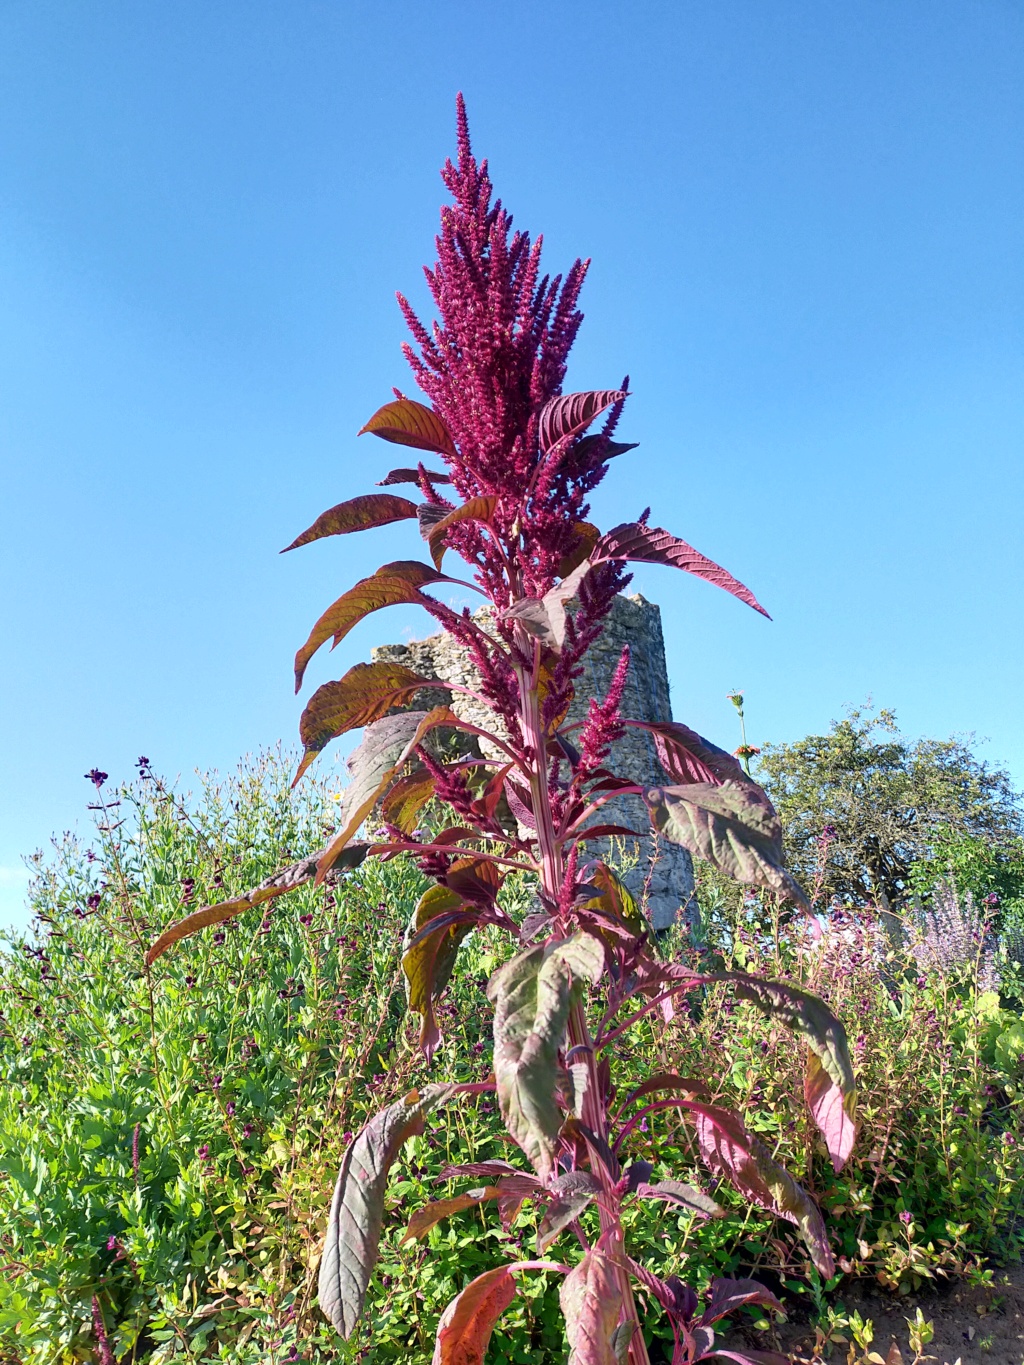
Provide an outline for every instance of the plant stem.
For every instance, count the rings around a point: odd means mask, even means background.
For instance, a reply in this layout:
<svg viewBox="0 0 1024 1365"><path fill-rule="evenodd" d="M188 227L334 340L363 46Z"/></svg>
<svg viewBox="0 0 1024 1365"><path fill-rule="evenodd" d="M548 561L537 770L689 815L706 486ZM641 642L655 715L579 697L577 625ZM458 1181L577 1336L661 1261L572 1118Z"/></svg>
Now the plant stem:
<svg viewBox="0 0 1024 1365"><path fill-rule="evenodd" d="M531 677L517 667L520 692L520 717L530 773L531 792L540 856L540 878L543 891L555 905L559 901L564 871L561 849L556 835L547 782L547 758L538 691ZM603 1186L597 1201L604 1247L614 1265L622 1302L620 1322L635 1324L628 1354L629 1365L651 1365L626 1264L625 1247L618 1210L618 1200L602 1168L593 1172ZM584 1123L605 1143L608 1139L608 1124L601 1096L594 1045L581 1000L577 999L571 1008L567 1029L567 1041L570 1049L579 1048L587 1066L587 1084L583 1099L582 1115ZM523 632L517 644L525 655L532 652L530 638Z"/></svg>

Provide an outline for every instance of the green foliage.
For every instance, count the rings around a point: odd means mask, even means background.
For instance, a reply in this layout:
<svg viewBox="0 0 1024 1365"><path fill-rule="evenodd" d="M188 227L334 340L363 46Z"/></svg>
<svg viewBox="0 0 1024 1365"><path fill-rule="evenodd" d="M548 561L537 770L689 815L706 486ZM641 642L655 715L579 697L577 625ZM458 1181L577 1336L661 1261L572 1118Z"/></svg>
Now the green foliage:
<svg viewBox="0 0 1024 1365"><path fill-rule="evenodd" d="M402 934L427 884L405 860L365 863L332 891L303 886L286 901L204 931L146 970L143 956L152 934L193 905L258 881L329 834L335 808L323 784L290 795L288 765L272 756L205 787L187 807L153 779L119 793L103 811L92 850L65 839L39 864L32 894L40 932L0 954L0 1248L0 1357L28 1365L97 1360L90 1305L96 1293L117 1358L145 1362L429 1362L442 1309L479 1273L533 1251L544 1206L526 1203L505 1226L494 1202L473 1205L402 1244L411 1211L482 1181L436 1181L448 1164L516 1158L489 1094L440 1109L398 1155L387 1191L381 1249L362 1323L347 1344L324 1321L313 1296L332 1180L353 1132L426 1078L402 992ZM713 966L787 977L826 998L854 1039L862 1129L850 1162L838 1177L809 1117L791 1105L804 1065L785 1023L735 998L729 982L709 985L669 1022L655 1012L637 1021L615 1043L620 1092L665 1068L708 1076L712 1102L744 1111L748 1128L822 1203L833 1244L850 1272L878 1275L898 1290L1018 1249L1023 1175L1022 1018L990 997L896 959L876 924L851 916L813 945L792 926L765 935L766 907L748 906L751 920L720 913ZM641 1197L623 1208L635 1259L705 1288L714 1274L753 1274L807 1289L810 1267L795 1229L746 1204L727 1182L709 1183L691 1128L671 1109L642 1116L624 1140L621 1159L652 1162L651 1183L683 1178L726 1210L707 1222L684 1208ZM482 987L512 948L488 928L463 943L451 997L435 1006L445 1032L428 1079L464 1083L487 1078L492 1048ZM492 1358L551 1363L566 1357L556 1275L522 1275L495 1332ZM503 905L520 916L532 894L529 882L513 877L502 889ZM668 1332L653 1306L644 1327L655 1343ZM598 1235L594 1205L579 1214L588 1236Z"/></svg>
<svg viewBox="0 0 1024 1365"><path fill-rule="evenodd" d="M965 739L907 741L899 732L893 711L852 710L844 720L834 722L828 734L809 736L795 743L764 746L758 761L758 775L783 821L787 859L795 875L813 889L822 905L836 898L846 903L897 908L914 884L914 865L937 856L939 849L962 840L986 843L995 850L1018 847L1022 820L1018 797L1004 771L976 758ZM822 839L827 843L827 859L822 857Z"/></svg>

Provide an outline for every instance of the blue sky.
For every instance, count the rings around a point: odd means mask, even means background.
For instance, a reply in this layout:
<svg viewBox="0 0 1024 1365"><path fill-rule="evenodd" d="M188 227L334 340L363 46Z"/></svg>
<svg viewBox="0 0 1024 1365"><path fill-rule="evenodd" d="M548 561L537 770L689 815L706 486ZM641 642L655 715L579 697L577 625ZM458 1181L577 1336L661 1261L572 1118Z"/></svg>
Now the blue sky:
<svg viewBox="0 0 1024 1365"><path fill-rule="evenodd" d="M748 582L775 618L771 624L714 588L669 570L641 569L635 586L662 605L676 715L731 749L738 741L726 691L745 688L751 742L799 738L870 695L914 735L974 731L1024 786L1021 509L1024 490L1024 9L1008 0L666 2L372 3L9 0L0 13L0 597L5 645L0 672L0 921L20 919L21 856L85 819L91 766L124 778L140 753L180 780L296 733L291 656L326 603L379 562L420 553L404 525L315 545L280 559L276 552L328 505L371 487L394 462L386 445L354 432L406 377L394 289L424 300L418 268L431 258L443 159L452 148L454 92L465 90L476 142L518 223L544 235L549 266L593 256L570 387L607 387L633 376L622 436L642 446L616 464L594 507L604 527L653 505L653 517ZM399 610L374 616L311 669L310 688L365 657L374 643L428 632L426 619Z"/></svg>

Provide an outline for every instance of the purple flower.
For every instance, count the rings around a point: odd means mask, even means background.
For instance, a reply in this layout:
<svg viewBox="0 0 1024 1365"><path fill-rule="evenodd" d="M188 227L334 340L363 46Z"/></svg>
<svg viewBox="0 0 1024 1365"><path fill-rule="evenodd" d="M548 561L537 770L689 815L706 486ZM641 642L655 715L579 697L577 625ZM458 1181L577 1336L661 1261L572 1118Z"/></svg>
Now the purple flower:
<svg viewBox="0 0 1024 1365"><path fill-rule="evenodd" d="M99 1348L99 1365L116 1365L115 1358L105 1331L102 1311L98 1297L93 1295L92 1302L92 1313L94 1334L96 1342Z"/></svg>
<svg viewBox="0 0 1024 1365"><path fill-rule="evenodd" d="M209 1145L204 1143L198 1148L197 1155L201 1160L205 1161L209 1159L210 1153Z"/></svg>
<svg viewBox="0 0 1024 1365"><path fill-rule="evenodd" d="M314 917L312 913L300 915L299 918L299 922L306 926L312 924Z"/></svg>
<svg viewBox="0 0 1024 1365"><path fill-rule="evenodd" d="M101 895L98 893L91 893L87 899L87 903L88 909L94 911L98 909L101 903Z"/></svg>
<svg viewBox="0 0 1024 1365"><path fill-rule="evenodd" d="M214 934L212 942L216 945L222 945L225 941L226 937L225 932L221 931Z"/></svg>
<svg viewBox="0 0 1024 1365"><path fill-rule="evenodd" d="M899 1219L903 1224L908 1225L913 1222L912 1215L909 1211L905 1210L899 1213Z"/></svg>
<svg viewBox="0 0 1024 1365"><path fill-rule="evenodd" d="M211 1077L211 1082L213 1090L216 1091L220 1089L223 1079L221 1074L216 1074Z"/></svg>
<svg viewBox="0 0 1024 1365"><path fill-rule="evenodd" d="M233 1117L236 1111L236 1107L233 1101L229 1101L225 1107L225 1111L228 1117Z"/></svg>
<svg viewBox="0 0 1024 1365"><path fill-rule="evenodd" d="M117 1250L119 1242L116 1236L112 1234L109 1237L105 1248L109 1251Z"/></svg>
<svg viewBox="0 0 1024 1365"><path fill-rule="evenodd" d="M88 780L91 781L98 791L102 788L103 784L108 780L108 774L102 771L97 768L93 768L83 776Z"/></svg>
<svg viewBox="0 0 1024 1365"><path fill-rule="evenodd" d="M997 907L1000 903L1000 899L997 893L992 892L985 896L985 904L991 908Z"/></svg>

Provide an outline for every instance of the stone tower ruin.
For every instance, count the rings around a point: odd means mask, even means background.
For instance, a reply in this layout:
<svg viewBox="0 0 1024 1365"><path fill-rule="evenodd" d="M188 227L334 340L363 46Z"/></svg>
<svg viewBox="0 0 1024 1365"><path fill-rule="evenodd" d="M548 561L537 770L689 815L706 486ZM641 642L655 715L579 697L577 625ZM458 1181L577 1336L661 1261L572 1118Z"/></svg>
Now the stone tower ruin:
<svg viewBox="0 0 1024 1365"><path fill-rule="evenodd" d="M576 683L576 696L568 716L571 721L582 720L591 697L604 698L624 645L630 644L631 660L622 709L627 718L649 721L670 721L672 717L660 609L637 594L617 596L602 634L584 660L585 673ZM654 930L665 930L681 919L692 926L697 918L691 855L681 846L653 838L645 805L640 797L626 794L608 803L592 823L616 823L644 834L640 838L616 840L617 848L609 851L608 840L589 843L590 856L626 855L625 862L633 863L623 878L638 899L649 876L648 911ZM460 645L445 633L416 642L374 648L371 659L402 664L424 677L437 680L438 687L423 690L416 698L415 706L449 705L462 719L493 729L494 717L471 698L444 689L445 682L474 687L479 684L472 661ZM629 727L609 757L609 765L618 775L645 786L663 785L672 781L659 764L651 735Z"/></svg>

